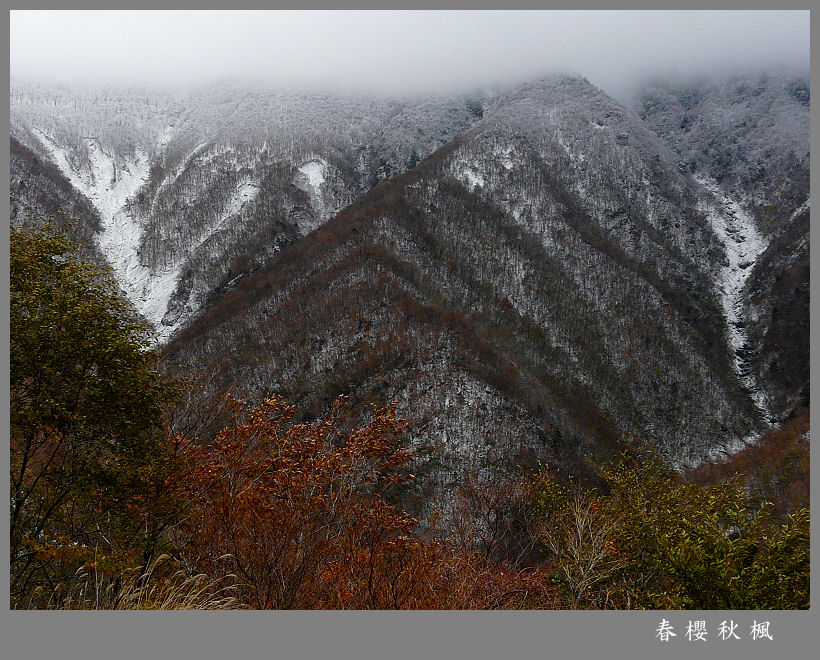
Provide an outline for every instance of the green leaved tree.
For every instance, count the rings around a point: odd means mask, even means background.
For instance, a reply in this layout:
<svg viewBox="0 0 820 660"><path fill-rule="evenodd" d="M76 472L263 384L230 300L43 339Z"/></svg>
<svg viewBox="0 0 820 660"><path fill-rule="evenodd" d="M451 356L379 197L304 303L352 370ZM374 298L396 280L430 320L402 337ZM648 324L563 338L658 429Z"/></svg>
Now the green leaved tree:
<svg viewBox="0 0 820 660"><path fill-rule="evenodd" d="M66 575L83 565L116 571L124 561L147 562L160 541L163 513L168 506L162 483L173 462L162 426L163 406L175 389L157 368L157 356L150 346L150 328L135 312L102 268L76 258L77 247L48 225L36 230L12 228L10 238L10 593L12 606L37 606L35 590L52 590Z"/></svg>
<svg viewBox="0 0 820 660"><path fill-rule="evenodd" d="M771 506L750 496L739 479L710 484L686 483L652 452L624 453L619 461L601 467L598 472L605 486L601 493L561 484L552 477L544 478L536 503L548 524L544 539L558 577L576 608L596 608L600 607L666 609L800 609L809 607L809 509L799 508L784 523L774 516Z"/></svg>

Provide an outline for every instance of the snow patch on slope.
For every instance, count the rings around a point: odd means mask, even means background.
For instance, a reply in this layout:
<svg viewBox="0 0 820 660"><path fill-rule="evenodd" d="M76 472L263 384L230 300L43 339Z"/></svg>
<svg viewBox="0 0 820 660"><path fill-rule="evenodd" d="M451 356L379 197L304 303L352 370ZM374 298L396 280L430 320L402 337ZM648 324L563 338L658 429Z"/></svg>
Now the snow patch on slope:
<svg viewBox="0 0 820 660"><path fill-rule="evenodd" d="M309 195L310 203L314 213L314 220L299 222L299 229L304 233L308 233L321 225L324 221L328 219L330 214L324 199L323 190L328 172L328 163L320 158L313 158L299 167L293 181L295 186Z"/></svg>
<svg viewBox="0 0 820 660"><path fill-rule="evenodd" d="M451 174L469 190L473 191L476 187L484 189L487 184L484 174L480 170L482 164L480 159L472 158L465 160L464 153L458 158L451 163L450 170Z"/></svg>
<svg viewBox="0 0 820 660"><path fill-rule="evenodd" d="M771 423L766 397L743 364L739 352L747 341L742 302L742 292L757 260L767 247L767 242L757 230L752 219L743 210L738 203L711 181L698 176L697 181L711 193L712 198L704 203L704 209L714 232L724 246L726 258L718 278L718 290L728 323L729 341L733 354L733 367L740 381L748 390L756 406L767 424Z"/></svg>
<svg viewBox="0 0 820 660"><path fill-rule="evenodd" d="M307 183L310 188L317 189L325 182L325 172L326 164L322 161L312 161L302 165L298 170L307 177Z"/></svg>
<svg viewBox="0 0 820 660"><path fill-rule="evenodd" d="M466 183L468 188L471 190L477 187L483 188L486 184L486 182L482 174L469 167L464 167L459 173L459 178L462 182Z"/></svg>
<svg viewBox="0 0 820 660"><path fill-rule="evenodd" d="M514 165L512 158L514 150L510 145L501 146L497 144L493 151L493 155L498 162L508 171L512 169Z"/></svg>
<svg viewBox="0 0 820 660"><path fill-rule="evenodd" d="M237 186L231 198L225 208L220 224L226 219L234 215L247 203L255 199L259 192L259 186L255 182L249 181L245 181L237 185Z"/></svg>

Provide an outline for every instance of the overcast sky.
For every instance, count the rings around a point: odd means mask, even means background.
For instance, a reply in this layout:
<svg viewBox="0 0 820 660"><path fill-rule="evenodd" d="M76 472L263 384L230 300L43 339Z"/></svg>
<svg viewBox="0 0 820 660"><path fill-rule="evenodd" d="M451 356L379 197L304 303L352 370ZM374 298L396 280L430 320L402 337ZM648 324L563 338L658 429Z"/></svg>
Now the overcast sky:
<svg viewBox="0 0 820 660"><path fill-rule="evenodd" d="M556 12L329 12L146 12L45 12L13 11L10 17L10 70L15 77L56 79L70 82L196 84L227 78L266 80L279 85L302 85L388 92L453 91L515 82L556 71L579 73L612 94L623 96L637 79L656 74L682 74L719 69L757 70L765 66L785 64L809 69L809 12Z"/></svg>

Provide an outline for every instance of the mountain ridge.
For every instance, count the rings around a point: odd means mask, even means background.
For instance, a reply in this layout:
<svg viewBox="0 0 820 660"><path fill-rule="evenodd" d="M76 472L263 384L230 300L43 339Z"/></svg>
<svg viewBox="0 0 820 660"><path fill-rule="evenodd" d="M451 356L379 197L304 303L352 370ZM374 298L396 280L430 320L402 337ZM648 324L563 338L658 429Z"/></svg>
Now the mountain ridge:
<svg viewBox="0 0 820 660"><path fill-rule="evenodd" d="M410 438L417 447L438 446L458 455L432 479L440 482L459 465L485 469L499 462L556 461L580 470L584 454L612 451L620 438L649 439L673 462L691 465L745 445L805 399L807 325L781 285L773 299L764 289L788 276L808 297L807 209L785 221L758 213L768 205L760 191L772 190L772 202L786 198L774 172L768 188L758 180L757 203L748 210L705 170L684 161L686 138L676 138L674 105L639 101L632 110L576 76L550 76L487 96L440 97L406 104L384 99L364 107L316 94L312 111L290 120L269 110L307 97L248 92L229 114L228 92L187 109L168 101L173 124L150 124L155 146L113 151L109 170L122 171L141 148L155 154L144 181L113 214L141 227L134 268L167 275L166 299L150 314L178 365L212 364L222 382L239 384L253 398L273 390L294 395L311 415L346 388L365 402L397 397L417 421ZM22 120L26 94L12 90L13 133L36 137L31 119ZM331 119L320 132L286 131L324 113ZM458 414L451 401L476 401L476 411ZM247 134L250 115L259 107L269 108ZM83 159L64 157L63 168L82 170ZM771 360L782 361L791 374L778 376ZM221 129L209 135L207 128L222 114ZM760 221L765 229L759 241L753 231ZM355 118L344 131L341 117Z"/></svg>

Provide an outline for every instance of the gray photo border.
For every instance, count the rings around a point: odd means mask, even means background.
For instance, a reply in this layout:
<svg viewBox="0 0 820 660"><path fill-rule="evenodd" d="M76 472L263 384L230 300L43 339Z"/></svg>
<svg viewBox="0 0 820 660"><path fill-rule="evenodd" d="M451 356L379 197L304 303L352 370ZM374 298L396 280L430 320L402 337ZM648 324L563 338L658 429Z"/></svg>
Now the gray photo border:
<svg viewBox="0 0 820 660"><path fill-rule="evenodd" d="M296 658L314 659L425 658L515 659L578 658L656 658L797 659L815 657L813 638L818 629L817 605L803 612L766 611L558 612L70 612L28 612L8 611L8 581L3 579L4 610L0 615L0 657L16 659L78 658L82 660L167 658L171 659ZM740 625L741 639L722 642L713 633L708 644L700 645L682 640L688 621L702 619L714 633L723 620L733 620ZM531 1L515 3L514 9L600 9L602 3L551 3L550 8ZM774 641L748 639L748 626L763 619L771 622ZM654 634L662 618L669 620L679 634L678 643L662 644ZM9 264L2 260L3 332L9 337L8 286ZM446 9L510 9L505 2L446 2ZM3 437L8 438L8 353L4 353ZM776 5L736 1L721 3L721 9L785 9ZM442 4L415 0L412 6L392 0L393 9L440 9ZM331 8L326 0L322 3L277 2L279 8ZM380 10L384 6L370 1L345 2L347 8ZM111 8L112 3L80 2L73 8L92 9ZM812 151L816 155L818 130L816 112L812 119ZM628 9L656 9L658 3L630 2ZM174 8L207 8L188 1L174 3ZM811 304L811 327L817 328L818 305ZM816 360L812 360L812 396L817 388ZM164 2L140 3L142 8L165 9ZM3 246L8 249L8 222L2 226ZM2 152L4 171L8 174L9 148ZM699 1L693 9L715 9L712 4ZM817 496L817 472L812 477L813 503ZM5 508L2 534L7 543L8 527ZM134 8L134 3L118 0L120 8ZM816 48L812 48L812 70L816 69ZM224 9L227 5L210 1L213 9ZM812 577L813 592L817 594L817 576ZM667 4L665 8L681 9L680 3ZM4 470L8 465L8 453L3 451ZM810 9L807 3L788 9ZM812 539L812 552L816 555L817 539ZM52 0L51 9L61 8Z"/></svg>

